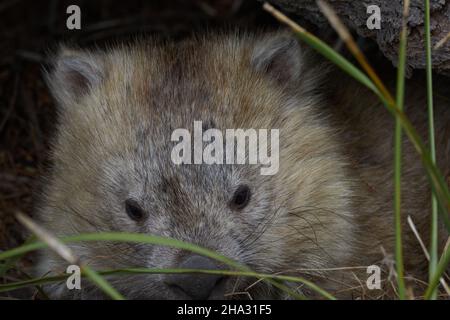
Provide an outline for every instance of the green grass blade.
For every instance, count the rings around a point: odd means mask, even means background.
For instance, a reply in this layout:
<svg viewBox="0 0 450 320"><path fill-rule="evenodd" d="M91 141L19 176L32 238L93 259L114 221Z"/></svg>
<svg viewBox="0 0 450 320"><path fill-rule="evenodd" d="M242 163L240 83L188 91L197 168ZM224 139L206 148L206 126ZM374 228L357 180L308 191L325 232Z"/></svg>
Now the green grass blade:
<svg viewBox="0 0 450 320"><path fill-rule="evenodd" d="M429 132L429 147L431 159L436 164L436 157L434 127L434 118L433 97L432 74L431 38L430 25L430 0L425 0L425 35L426 57L426 71L427 93L427 97ZM429 278L431 280L435 273L437 268L438 258L438 209L436 197L432 193L431 222L431 232L430 247L429 251L430 255L429 270ZM434 290L429 298L436 299L438 291Z"/></svg>
<svg viewBox="0 0 450 320"><path fill-rule="evenodd" d="M4 276L5 273L10 269L21 259L23 255L19 255L17 256L16 256L7 260L4 264L0 264L0 277ZM32 236L25 241L25 244L31 243L31 242L35 241L36 237L34 236Z"/></svg>
<svg viewBox="0 0 450 320"><path fill-rule="evenodd" d="M108 232L106 233L82 234L61 238L60 240L65 243L73 242L94 241L128 242L139 243L145 243L149 244L173 247L190 251L219 261L244 272L252 272L247 266L240 264L229 258L208 249L203 248L196 245L174 239L144 234L124 233ZM36 242L28 244L0 253L0 261L35 250L47 247L46 243L40 242ZM265 280L272 285L284 291L293 297L299 299L305 298L287 287L271 279L268 275ZM323 290L317 293L323 294ZM327 293L327 295L331 297L331 294ZM311 288L315 288L318 286L314 286Z"/></svg>
<svg viewBox="0 0 450 320"><path fill-rule="evenodd" d="M432 187L442 211L442 217L448 231L450 232L450 219L448 214L450 211L450 192L441 172L434 164L426 147L416 130L404 113L398 109L395 102L384 96L381 92L369 78L346 59L322 41L302 28L266 2L263 7L280 21L288 25L300 39L308 44L324 56L346 72L352 77L364 85L376 94L390 113L399 120L404 131L415 148L418 153L425 168Z"/></svg>
<svg viewBox="0 0 450 320"><path fill-rule="evenodd" d="M6 292L24 288L28 287L44 285L54 283L61 282L67 279L67 277L71 275L67 274L66 275L42 277L38 278L33 278L19 281L0 284L0 292Z"/></svg>
<svg viewBox="0 0 450 320"><path fill-rule="evenodd" d="M308 44L321 54L346 72L352 77L364 85L376 94L390 113L395 117L397 124L401 124L401 128L403 129L418 153L425 168L435 197L441 209L440 213L447 229L450 233L450 220L449 216L450 210L450 192L446 182L440 171L435 164L435 161L415 129L404 113L397 105L390 96L385 96L380 89L372 80L366 77L354 66L348 66L349 62L315 36L311 34L267 3L263 7L281 22L289 26L299 38ZM399 248L400 241L396 241L396 249ZM400 209L400 197L396 205ZM399 152L396 157L400 158L401 153ZM432 87L428 91L432 94ZM398 235L400 230L396 230ZM397 249L397 253L401 251ZM398 181L401 178L397 177Z"/></svg>
<svg viewBox="0 0 450 320"><path fill-rule="evenodd" d="M39 225L34 222L31 218L20 212L16 212L16 219L25 227L34 234L37 238L45 243L52 251L63 259L68 263L72 265L76 264L80 266L82 272L96 285L106 294L113 299L118 300L122 300L124 299L119 292L118 292L104 279L89 267L82 264L69 247L62 243L59 239Z"/></svg>
<svg viewBox="0 0 450 320"><path fill-rule="evenodd" d="M431 299L433 296L435 291L438 286L440 279L443 276L447 269L450 263L450 245L446 250L441 258L431 279L430 279L428 287L425 293L425 299Z"/></svg>
<svg viewBox="0 0 450 320"><path fill-rule="evenodd" d="M399 299L405 300L404 264L403 261L402 235L401 208L401 182L402 160L402 126L399 118L396 118L394 144L395 144L394 161L394 202L395 224L395 248L396 266L398 289ZM404 100L405 74L406 51L407 41L407 19L409 7L409 3L408 0L404 0L403 22L400 37L399 54L398 58L397 77L396 100L397 108L401 111L403 111Z"/></svg>
<svg viewBox="0 0 450 320"><path fill-rule="evenodd" d="M103 276L136 274L183 274L187 273L200 274L217 274L229 276L233 276L252 277L260 279L269 279L301 283L317 292L327 299L333 300L337 299L335 297L311 282L303 278L283 275L277 275L249 272L222 270L185 269L170 269L148 268L128 268L126 269L118 269L114 270L98 271L99 274ZM10 283L0 285L0 292L6 292L32 286L42 285L64 281L69 276L68 274L59 276L45 277Z"/></svg>
<svg viewBox="0 0 450 320"><path fill-rule="evenodd" d="M264 9L271 13L278 19L290 27L298 38L309 45L326 58L335 64L345 72L350 75L379 96L381 94L372 81L360 70L354 65L324 42L283 15L267 3L264 4Z"/></svg>
<svg viewBox="0 0 450 320"><path fill-rule="evenodd" d="M92 269L89 267L84 265L81 269L82 273L88 277L90 281L98 287L106 294L110 297L115 300L124 300L124 297L115 289L100 275Z"/></svg>

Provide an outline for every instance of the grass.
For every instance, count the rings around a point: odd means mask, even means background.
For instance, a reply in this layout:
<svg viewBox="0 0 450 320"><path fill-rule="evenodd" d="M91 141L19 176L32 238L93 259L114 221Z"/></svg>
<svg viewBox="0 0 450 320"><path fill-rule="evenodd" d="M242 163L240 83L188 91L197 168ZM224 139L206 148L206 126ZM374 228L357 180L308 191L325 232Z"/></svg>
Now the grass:
<svg viewBox="0 0 450 320"><path fill-rule="evenodd" d="M193 244L170 238L142 234L126 233L112 233L77 234L73 236L65 237L59 240L65 243L97 241L131 242L136 243L158 245L172 247L187 250L202 255L221 262L239 271L205 271L211 273L218 273L226 275L244 276L248 276L262 279L277 287L290 295L294 298L303 299L304 297L294 292L285 286L273 280L281 280L301 283L328 299L335 299L334 296L319 287L313 283L300 277L295 277L280 275L261 274L251 271L249 268L213 251L201 247ZM35 250L42 249L48 246L47 243L36 241L7 251L0 253L0 261L16 257ZM151 269L134 269L136 273L139 270L143 273L152 273ZM102 290L112 298L119 297L115 294L111 295L111 290ZM10 283L6 286L15 286L20 285L17 283ZM94 274L95 279L90 279L95 281L100 279ZM92 276L92 273L85 273L86 276ZM51 280L54 282L61 279L57 278ZM101 289L105 289L105 287L100 286L98 281L97 283ZM87 272L93 272L89 268ZM100 284L106 285L104 281ZM190 270L190 272L199 272ZM0 284L0 292L2 287Z"/></svg>
<svg viewBox="0 0 450 320"><path fill-rule="evenodd" d="M401 205L401 182L402 160L402 129L400 120L396 117L394 140L395 138L394 180L394 190L395 188L394 199L395 225L395 232L396 242L395 247L396 267L398 287L398 294L400 299L405 299L404 265L403 259L402 236ZM407 34L407 18L409 14L409 0L404 1L404 6L402 28L400 35L400 40L398 60L397 73L396 103L399 110L403 111L404 107L405 66L406 60Z"/></svg>
<svg viewBox="0 0 450 320"><path fill-rule="evenodd" d="M115 300L123 300L124 298L120 293L109 284L106 280L90 267L82 263L78 257L73 253L71 249L57 238L35 223L27 216L19 212L16 214L16 218L38 238L44 242L48 247L54 251L69 264L79 266L82 274L89 278L90 281L104 292L108 296ZM15 256L10 258L16 258Z"/></svg>
<svg viewBox="0 0 450 320"><path fill-rule="evenodd" d="M427 99L429 126L429 148L427 148L403 111L405 82L404 77L406 60L408 1L404 1L403 23L400 33L396 94L395 100L357 45L350 33L327 3L323 1L318 1L319 7L343 40L360 65L361 69L356 66L315 36L266 3L263 7L280 21L286 24L296 33L298 37L363 85L376 94L387 109L395 118L394 149L394 177L395 251L398 295L401 300L407 298L404 277L402 244L401 197L402 147L403 133L410 139L421 158L428 175L432 191L430 255L428 286L424 295L426 299L435 299L440 280L450 262L450 247L445 250L439 260L438 251L438 213L449 231L450 223L448 215L450 208L450 193L443 177L436 165L432 81L432 72L429 0L425 0L425 24L427 73ZM46 241L46 237L39 236L39 231L33 230L43 242L31 240L19 247L0 253L0 276L4 275L23 255L31 251L44 248L48 246L56 252L62 248L61 256L67 253L68 247L64 243L96 241L130 242L166 246L187 250L220 261L234 270L156 269L141 268L112 270L95 270L82 264L82 275L91 281L113 299L125 298L108 283L105 276L134 274L177 273L201 273L251 277L265 281L296 298L300 299L305 298L280 282L301 283L329 300L336 298L305 278L282 275L263 274L254 272L247 267L215 252L198 246L173 239L141 234L123 233L110 233L80 234L53 241ZM69 275L59 275L0 284L0 292L64 281ZM69 261L73 258L73 262L80 262L69 254L65 259Z"/></svg>
<svg viewBox="0 0 450 320"><path fill-rule="evenodd" d="M439 262L434 273L433 273L431 278L429 282L429 285L426 291L425 295L425 299L431 299L435 297L435 295L436 289L439 283L440 279L445 272L450 262L450 249L447 249L444 253Z"/></svg>
<svg viewBox="0 0 450 320"><path fill-rule="evenodd" d="M281 22L289 26L300 39L309 45L352 77L364 85L378 96L383 104L387 109L401 124L404 131L420 156L429 178L434 192L442 209L443 213L450 211L450 193L442 174L431 159L430 153L414 127L403 111L398 108L395 101L367 60L359 49L349 33L341 35L351 52L359 62L366 74L321 40L310 33L267 3L265 3L264 8L276 17ZM450 219L447 214L441 214L447 229L450 231ZM338 29L338 33L343 34L345 29Z"/></svg>
<svg viewBox="0 0 450 320"><path fill-rule="evenodd" d="M436 161L435 139L434 132L434 118L433 97L432 74L431 40L430 27L430 0L425 0L425 32L426 54L426 71L427 93L428 118L429 128L429 134L430 156L434 164ZM431 221L430 257L429 268L429 276L431 280L435 273L437 268L438 254L438 210L436 198L433 194L432 196ZM430 297L435 299L437 295L436 289L431 293Z"/></svg>
<svg viewBox="0 0 450 320"><path fill-rule="evenodd" d="M128 268L126 269L116 269L112 270L98 271L98 275L104 276L138 274L186 274L208 274L232 276L241 276L258 278L262 280L269 279L281 281L285 281L304 284L318 293L327 299L332 300L336 299L334 296L323 290L311 282L303 278L283 275L278 275L259 273L248 271L213 270L193 269L180 269L136 268ZM59 282L66 280L71 275L65 274L62 275L45 277L32 279L11 283L0 285L0 292L5 292L22 288Z"/></svg>
<svg viewBox="0 0 450 320"><path fill-rule="evenodd" d="M396 124L394 137L395 137L394 181L395 191L394 197L395 231L396 265L399 299L405 299L405 291L402 248L401 207L401 161L402 129L403 129L421 157L424 166L428 174L432 190L432 207L431 254L435 258L430 260L430 280L425 295L426 299L436 297L436 289L443 274L450 261L450 248L446 249L438 265L436 266L437 257L438 219L438 203L440 206L444 223L450 232L450 226L448 212L450 212L450 194L444 178L435 164L435 158L432 77L429 0L425 1L426 9L425 18L427 65L427 95L429 122L429 151L403 111L404 91L404 76L407 36L407 17L409 9L409 1L404 1L404 7L402 29L400 35L400 40L397 77L397 95L395 101L365 57L356 44L347 28L343 25L331 7L325 1L319 0L317 2L319 7L360 65L366 75L345 58L322 41L291 20L266 2L263 7L277 19L291 28L298 37L340 68L349 75L364 85L378 96L382 102L395 118Z"/></svg>

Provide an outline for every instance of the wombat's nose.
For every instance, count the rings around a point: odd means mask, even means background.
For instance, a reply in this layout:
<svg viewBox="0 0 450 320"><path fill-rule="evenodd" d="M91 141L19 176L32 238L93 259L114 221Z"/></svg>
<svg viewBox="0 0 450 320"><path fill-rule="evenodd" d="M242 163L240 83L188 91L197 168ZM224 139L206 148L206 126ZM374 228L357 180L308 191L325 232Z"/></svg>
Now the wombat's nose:
<svg viewBox="0 0 450 320"><path fill-rule="evenodd" d="M199 274L171 274L166 277L166 282L173 291L187 295L190 299L202 300L210 298L223 298L224 288L222 281L223 277L222 275ZM215 261L205 257L197 255L190 255L182 261L178 267L184 269L193 269L216 270L221 269Z"/></svg>

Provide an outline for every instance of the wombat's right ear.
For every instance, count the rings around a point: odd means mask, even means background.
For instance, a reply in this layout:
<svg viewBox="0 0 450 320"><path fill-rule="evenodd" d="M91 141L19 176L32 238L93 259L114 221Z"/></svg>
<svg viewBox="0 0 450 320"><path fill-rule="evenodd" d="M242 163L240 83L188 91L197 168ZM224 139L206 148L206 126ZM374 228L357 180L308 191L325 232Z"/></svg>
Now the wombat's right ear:
<svg viewBox="0 0 450 320"><path fill-rule="evenodd" d="M47 75L47 81L53 95L62 106L70 105L77 102L85 95L101 83L104 76L104 69L103 62L98 55L93 54L89 52L73 50L65 48L61 48L55 57L52 70Z"/></svg>
<svg viewBox="0 0 450 320"><path fill-rule="evenodd" d="M303 71L303 51L300 46L296 37L289 32L275 32L277 33L267 35L257 40L254 46L251 58L251 64L256 71L261 72L269 76L281 84L286 84L298 80Z"/></svg>

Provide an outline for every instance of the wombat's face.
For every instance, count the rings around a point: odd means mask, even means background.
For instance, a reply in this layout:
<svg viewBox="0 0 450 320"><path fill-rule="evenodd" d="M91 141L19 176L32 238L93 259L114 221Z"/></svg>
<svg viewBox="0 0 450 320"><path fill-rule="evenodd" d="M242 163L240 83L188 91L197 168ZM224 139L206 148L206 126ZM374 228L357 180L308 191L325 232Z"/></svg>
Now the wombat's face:
<svg viewBox="0 0 450 320"><path fill-rule="evenodd" d="M62 50L49 77L49 84L60 106L59 125L53 152L54 166L40 213L40 219L46 228L57 235L106 231L133 232L170 237L208 248L248 266L259 273L294 272L296 268L321 266L332 260L331 256L344 256L339 246L331 244L327 250L320 248L336 232L349 234L350 226L339 216L347 210L348 187L344 181L345 171L330 137L329 128L314 117L315 100L311 93L315 71L303 67L303 55L296 41L283 34L260 38L234 36L214 41L183 42L177 46L140 45L106 52L83 52ZM270 130L279 130L279 149L272 149L273 162L278 156L279 168L271 175L261 175L262 164L176 164L173 151L180 141L172 141L174 130L182 128L192 133L189 142L195 145L194 121L201 121L203 132L212 128L221 130L226 145L225 129L268 129L269 153L275 142L270 140ZM219 276L147 274L111 278L111 283L128 298L240 298L239 292L248 291L253 298L277 297L277 293L261 282L247 289L255 280ZM228 267L207 258L174 248L141 244L96 242L73 245L73 249L83 262L101 269L136 267L157 268L222 269ZM64 271L66 264L47 252L40 261L39 272ZM80 292L82 297L100 297L99 292L84 282ZM59 295L73 294L62 286L58 291ZM196 152L190 143L186 151L192 151L192 163Z"/></svg>

